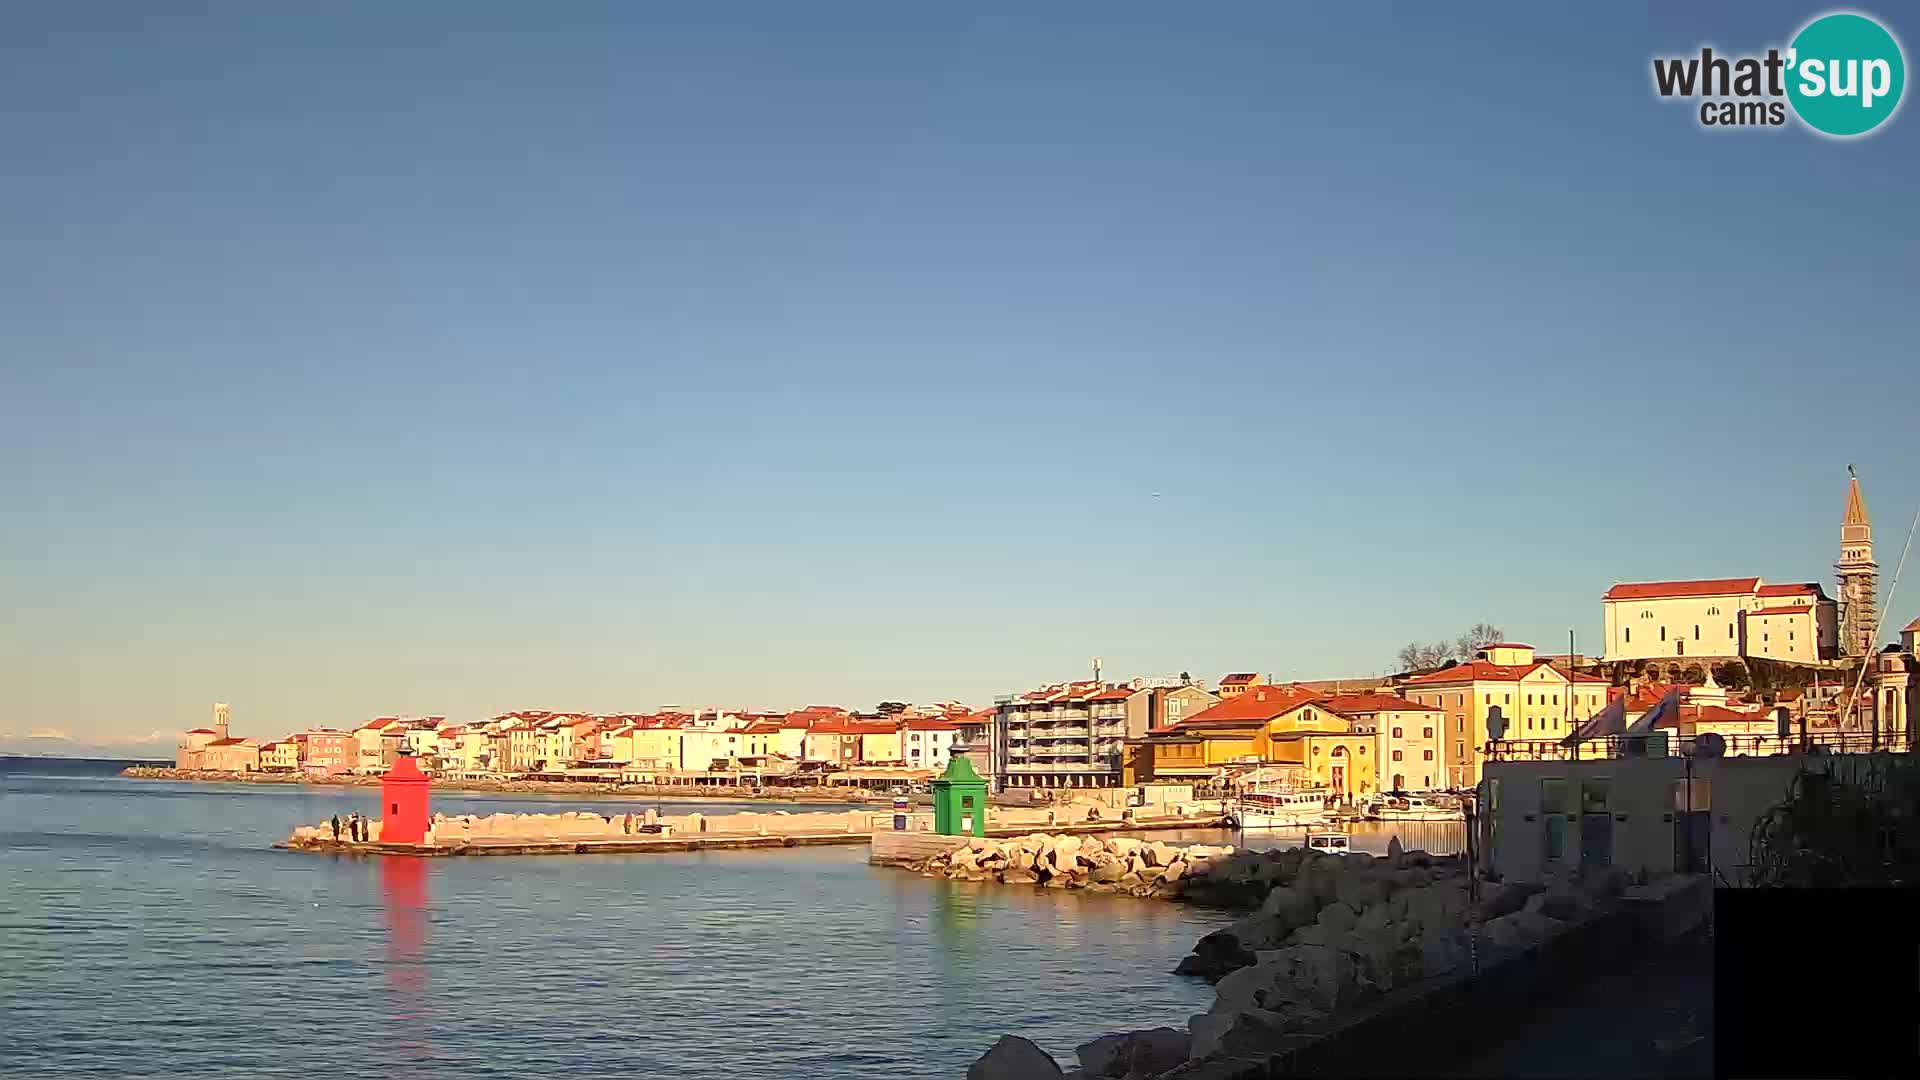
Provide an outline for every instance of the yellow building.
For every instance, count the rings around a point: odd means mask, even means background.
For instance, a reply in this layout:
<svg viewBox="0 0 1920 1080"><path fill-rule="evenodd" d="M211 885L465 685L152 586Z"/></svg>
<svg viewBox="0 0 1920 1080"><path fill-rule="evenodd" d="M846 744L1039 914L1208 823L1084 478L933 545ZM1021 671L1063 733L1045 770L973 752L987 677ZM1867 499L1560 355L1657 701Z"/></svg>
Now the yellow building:
<svg viewBox="0 0 1920 1080"><path fill-rule="evenodd" d="M1354 732L1374 736L1372 756L1379 791L1422 791L1445 786L1446 778L1441 757L1443 713L1439 708L1383 693L1335 695L1326 701L1326 708L1352 720Z"/></svg>
<svg viewBox="0 0 1920 1080"><path fill-rule="evenodd" d="M683 754L683 741L684 729L677 727L638 727L616 743L616 758L624 753L626 762L655 768L680 768Z"/></svg>
<svg viewBox="0 0 1920 1080"><path fill-rule="evenodd" d="M1482 651L1476 660L1410 679L1402 690L1409 700L1440 709L1445 715L1440 751L1449 788L1469 788L1477 785L1489 736L1486 724L1491 709L1498 707L1506 721L1505 741L1558 742L1606 705L1607 679L1563 671L1535 658L1531 645L1495 644Z"/></svg>
<svg viewBox="0 0 1920 1080"><path fill-rule="evenodd" d="M1267 679L1261 673L1246 673L1230 673L1222 677L1219 685L1218 696L1222 698L1237 697L1255 687L1267 685Z"/></svg>
<svg viewBox="0 0 1920 1080"><path fill-rule="evenodd" d="M294 772L300 768L299 744L289 739L262 745L259 756L261 769L265 771L280 772Z"/></svg>
<svg viewBox="0 0 1920 1080"><path fill-rule="evenodd" d="M904 760L904 751L899 728L876 722L867 725L861 734L861 762L866 763L900 762Z"/></svg>
<svg viewBox="0 0 1920 1080"><path fill-rule="evenodd" d="M1257 686L1225 699L1183 721L1151 731L1144 739L1131 740L1125 782L1161 781L1214 782L1262 764L1295 766L1305 786L1326 788L1345 798L1362 798L1379 790L1374 733L1356 730L1352 719L1328 708L1324 694L1299 686Z"/></svg>

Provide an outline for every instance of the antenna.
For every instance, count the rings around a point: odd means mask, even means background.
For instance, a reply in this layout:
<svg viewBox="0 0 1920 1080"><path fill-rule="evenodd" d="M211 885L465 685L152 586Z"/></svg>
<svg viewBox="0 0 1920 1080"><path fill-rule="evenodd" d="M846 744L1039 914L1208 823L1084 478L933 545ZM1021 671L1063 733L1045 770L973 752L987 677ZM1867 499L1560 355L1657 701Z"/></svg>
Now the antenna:
<svg viewBox="0 0 1920 1080"><path fill-rule="evenodd" d="M1097 656L1092 658L1091 663L1093 678L1094 683L1100 682L1102 670L1102 659Z"/></svg>

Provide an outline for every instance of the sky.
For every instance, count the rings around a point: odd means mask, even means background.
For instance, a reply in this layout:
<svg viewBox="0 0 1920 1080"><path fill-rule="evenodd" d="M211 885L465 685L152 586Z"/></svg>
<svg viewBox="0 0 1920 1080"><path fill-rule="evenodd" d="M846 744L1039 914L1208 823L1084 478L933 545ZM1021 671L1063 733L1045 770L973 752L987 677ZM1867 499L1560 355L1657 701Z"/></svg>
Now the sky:
<svg viewBox="0 0 1920 1080"><path fill-rule="evenodd" d="M203 723L211 701L232 702L235 732L260 736L402 712L479 719L513 707L637 711L669 703L763 708L990 697L1083 674L1099 655L1109 676L1266 670L1284 679L1379 674L1406 641L1449 637L1483 619L1544 648L1598 649L1602 593L1613 581L1749 575L1831 583L1849 462L1860 468L1886 586L1920 496L1914 353L1920 119L1910 106L1870 138L1834 142L1801 129L1713 133L1651 91L1650 57L1783 45L1820 5L1401 6L817 3L328 5L302 10L245 5L6 4L0 24L0 731L121 740ZM1892 601L1893 627L1920 611L1920 582ZM1920 20L1889 9L1892 30L1920 42Z"/></svg>

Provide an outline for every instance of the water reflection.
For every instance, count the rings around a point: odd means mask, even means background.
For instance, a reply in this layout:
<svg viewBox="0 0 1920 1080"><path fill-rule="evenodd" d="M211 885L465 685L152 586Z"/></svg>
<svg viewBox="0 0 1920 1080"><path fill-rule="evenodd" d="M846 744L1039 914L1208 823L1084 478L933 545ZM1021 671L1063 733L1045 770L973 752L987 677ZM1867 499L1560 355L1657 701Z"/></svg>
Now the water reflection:
<svg viewBox="0 0 1920 1080"><path fill-rule="evenodd" d="M395 1026L390 1042L404 1066L426 1061L432 1056L425 1034L428 1028L426 947L429 923L428 916L430 859L399 856L379 858L379 874L387 932L386 965L388 984L394 999L390 1013Z"/></svg>

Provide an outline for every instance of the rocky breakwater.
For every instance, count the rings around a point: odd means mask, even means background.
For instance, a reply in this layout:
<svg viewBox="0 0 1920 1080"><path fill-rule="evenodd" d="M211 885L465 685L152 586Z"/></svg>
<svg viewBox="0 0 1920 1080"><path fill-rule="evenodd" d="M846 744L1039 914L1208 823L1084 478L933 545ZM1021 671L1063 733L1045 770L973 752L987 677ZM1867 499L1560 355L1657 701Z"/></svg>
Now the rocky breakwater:
<svg viewBox="0 0 1920 1080"><path fill-rule="evenodd" d="M1203 937L1175 971L1216 982L1216 1003L1191 1019L1186 1032L1163 1028L1104 1036L1079 1046L1080 1067L1068 1076L1187 1080L1266 1076L1264 1060L1302 1037L1309 1038L1399 988L1460 972L1505 953L1532 947L1610 904L1624 889L1625 878L1614 871L1554 889L1483 883L1475 899L1462 860L1396 850L1385 858L1328 855L1296 850L1208 856L1163 889L1146 893L1252 909L1229 926ZM969 1080L1052 1075L1010 1035L976 1063ZM1001 1071L996 1062L1018 1062L1024 1071Z"/></svg>
<svg viewBox="0 0 1920 1080"><path fill-rule="evenodd" d="M1129 838L1036 833L1002 840L974 838L965 845L915 864L912 868L926 875L964 881L977 881L1168 898L1178 897L1188 876L1208 874L1214 861L1227 858L1235 851L1231 846L1175 845Z"/></svg>

